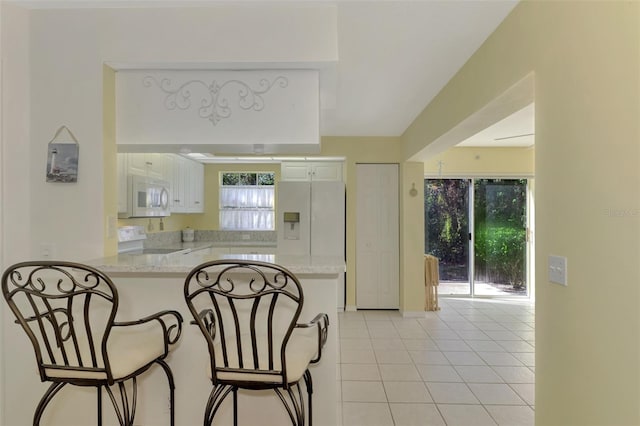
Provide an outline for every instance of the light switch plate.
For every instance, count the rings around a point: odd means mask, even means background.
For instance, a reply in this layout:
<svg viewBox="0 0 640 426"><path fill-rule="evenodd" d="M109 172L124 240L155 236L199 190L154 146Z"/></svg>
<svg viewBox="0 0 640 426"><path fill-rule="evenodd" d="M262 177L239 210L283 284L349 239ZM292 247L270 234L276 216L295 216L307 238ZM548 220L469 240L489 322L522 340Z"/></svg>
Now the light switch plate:
<svg viewBox="0 0 640 426"><path fill-rule="evenodd" d="M567 258L559 256L549 255L548 258L548 277L549 281L555 283L560 284L566 286L568 285L567 276Z"/></svg>

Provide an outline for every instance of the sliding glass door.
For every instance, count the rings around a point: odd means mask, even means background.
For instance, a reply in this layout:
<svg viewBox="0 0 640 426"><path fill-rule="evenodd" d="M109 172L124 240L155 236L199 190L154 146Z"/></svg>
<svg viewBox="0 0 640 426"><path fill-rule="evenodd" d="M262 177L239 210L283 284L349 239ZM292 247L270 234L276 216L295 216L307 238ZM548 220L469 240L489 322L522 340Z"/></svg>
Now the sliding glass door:
<svg viewBox="0 0 640 426"><path fill-rule="evenodd" d="M467 179L425 179L425 253L433 255L439 259L440 285L440 294L444 290L446 294L471 295L470 266L470 249L469 238L470 234L469 207L471 180Z"/></svg>
<svg viewBox="0 0 640 426"><path fill-rule="evenodd" d="M474 270L474 295L527 295L526 285L527 277L526 269L527 223L527 184L525 179L474 179L474 230L473 234Z"/></svg>
<svg viewBox="0 0 640 426"><path fill-rule="evenodd" d="M527 208L527 179L425 179L425 252L439 258L440 272L440 283L439 294L444 295L473 295L481 296L528 295L527 278L528 215Z"/></svg>

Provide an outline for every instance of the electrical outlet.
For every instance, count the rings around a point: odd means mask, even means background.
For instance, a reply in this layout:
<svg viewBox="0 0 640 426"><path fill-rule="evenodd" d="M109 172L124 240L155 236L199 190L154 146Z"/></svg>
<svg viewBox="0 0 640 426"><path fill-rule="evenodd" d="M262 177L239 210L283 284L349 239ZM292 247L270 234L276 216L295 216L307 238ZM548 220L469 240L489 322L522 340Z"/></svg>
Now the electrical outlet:
<svg viewBox="0 0 640 426"><path fill-rule="evenodd" d="M559 256L549 255L548 260L548 277L549 281L555 283L560 284L566 286L568 285L567 276L567 258Z"/></svg>

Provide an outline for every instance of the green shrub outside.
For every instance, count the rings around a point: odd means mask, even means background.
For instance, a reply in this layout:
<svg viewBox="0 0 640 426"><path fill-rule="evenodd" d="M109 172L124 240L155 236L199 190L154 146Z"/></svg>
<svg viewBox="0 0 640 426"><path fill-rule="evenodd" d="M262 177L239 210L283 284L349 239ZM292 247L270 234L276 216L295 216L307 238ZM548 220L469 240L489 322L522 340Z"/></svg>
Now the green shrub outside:
<svg viewBox="0 0 640 426"><path fill-rule="evenodd" d="M524 265L526 245L525 239L526 235L525 229L508 224L494 224L478 223L475 230L475 262L476 276L480 279L491 282L510 284L515 288L521 288L524 284Z"/></svg>

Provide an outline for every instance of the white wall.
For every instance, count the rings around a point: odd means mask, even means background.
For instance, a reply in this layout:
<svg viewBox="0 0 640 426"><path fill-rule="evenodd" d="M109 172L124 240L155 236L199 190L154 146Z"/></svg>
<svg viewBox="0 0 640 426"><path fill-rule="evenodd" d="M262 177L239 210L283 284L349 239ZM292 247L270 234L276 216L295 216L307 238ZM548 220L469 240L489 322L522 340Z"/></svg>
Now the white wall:
<svg viewBox="0 0 640 426"><path fill-rule="evenodd" d="M29 165L30 152L29 135L29 41L30 19L26 11L11 5L0 4L1 40L0 48L2 63L2 94L1 101L2 115L1 119L0 176L1 191L0 214L2 222L0 228L2 234L0 250L0 264L2 268L21 259L28 257L30 253L31 224L29 219L31 208ZM19 380L24 373L15 373L13 362L20 353L10 356L14 349L14 333L6 330L3 324L14 324L7 314L8 310L2 302L2 349L1 353L2 369L0 419L2 424L11 424L5 421L6 407L22 403L18 400L11 398L11 405L5 402L8 395L10 399L14 389L6 384ZM33 377L29 384L37 384L37 378ZM33 360L29 359L29 367L33 370ZM26 339L22 336L22 342L26 343Z"/></svg>
<svg viewBox="0 0 640 426"><path fill-rule="evenodd" d="M30 216L30 177L29 173L30 155L29 132L29 100L30 96L29 77L29 31L30 27L29 16L25 10L11 5L2 4L1 48L2 60L2 127L1 131L2 143L1 173L2 195L1 205L2 213L2 232L1 261L4 266L30 255L29 246L31 232L30 227L30 220L24 220Z"/></svg>
<svg viewBox="0 0 640 426"><path fill-rule="evenodd" d="M116 134L119 153L131 145L136 149L142 145L151 152L165 152L173 146L176 152L186 146L194 152L239 153L243 147L253 154L253 144L264 144L264 152L275 152L269 149L276 145L296 155L302 152L318 152L320 148L319 129L319 71L310 69L284 70L121 70L116 73ZM211 85L215 83L217 93L212 93ZM180 101L188 92L189 100ZM247 90L246 96L241 96L241 90ZM211 105L203 110L203 103Z"/></svg>

